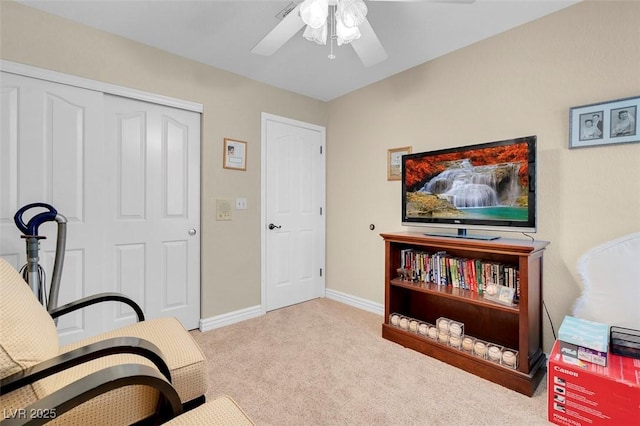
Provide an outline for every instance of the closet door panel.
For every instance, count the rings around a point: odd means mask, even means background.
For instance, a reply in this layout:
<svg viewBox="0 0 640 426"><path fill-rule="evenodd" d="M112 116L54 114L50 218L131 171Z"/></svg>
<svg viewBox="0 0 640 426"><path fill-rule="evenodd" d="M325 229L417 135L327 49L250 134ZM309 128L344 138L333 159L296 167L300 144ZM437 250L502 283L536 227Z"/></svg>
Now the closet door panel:
<svg viewBox="0 0 640 426"><path fill-rule="evenodd" d="M103 217L100 194L103 181L95 174L100 168L103 154L102 137L102 123L103 93L7 73L2 73L2 130L0 142L0 174L2 181L0 195L0 230L0 255L13 259L14 266L20 267L26 263L26 247L13 218L17 210L30 203L43 202L51 205L67 219L66 246L58 302L58 306L101 291ZM67 315L58 320L58 329L63 341L73 340L80 336L96 333L103 328L102 306ZM38 235L46 238L40 241L39 262L45 273L45 285L49 295L53 264L56 255L57 221L43 223L38 229ZM25 223L43 210L30 208L22 218Z"/></svg>
<svg viewBox="0 0 640 426"><path fill-rule="evenodd" d="M109 181L105 196L113 201L108 210L108 227L112 230L106 238L105 273L118 286L118 290L130 296L139 303L150 318L166 316L177 317L187 329L198 328L200 318L200 211L199 207L200 189L200 114L120 97L106 95L105 102L106 163L112 164L114 179ZM124 261L124 253L135 253L135 262ZM108 313L116 324L121 322L117 312ZM123 323L130 321L123 316Z"/></svg>
<svg viewBox="0 0 640 426"><path fill-rule="evenodd" d="M19 268L26 262L25 242L14 223L13 217L17 210L28 203L41 202L50 204L67 218L67 240L58 305L100 292L115 291L129 295L142 306L148 319L174 315L189 329L198 328L200 319L200 113L106 94L101 92L3 72L0 103L0 255ZM133 311L125 305L111 302L93 306L58 320L60 341L64 344L137 321ZM57 222L48 222L39 227L39 234L46 237L40 243L40 262L46 274L45 283L49 284L56 251Z"/></svg>

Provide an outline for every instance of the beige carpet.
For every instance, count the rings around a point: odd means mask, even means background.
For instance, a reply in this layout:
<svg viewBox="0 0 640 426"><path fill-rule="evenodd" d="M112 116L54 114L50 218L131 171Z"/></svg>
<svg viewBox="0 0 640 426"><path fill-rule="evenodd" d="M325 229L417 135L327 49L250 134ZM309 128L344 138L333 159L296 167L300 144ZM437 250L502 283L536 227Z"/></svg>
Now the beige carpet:
<svg viewBox="0 0 640 426"><path fill-rule="evenodd" d="M317 299L312 301L271 312L261 317L204 333L192 332L207 356L209 364L209 400L222 393L233 397L258 425L546 425L546 384L544 378L532 399L381 338L382 317L329 299Z"/></svg>

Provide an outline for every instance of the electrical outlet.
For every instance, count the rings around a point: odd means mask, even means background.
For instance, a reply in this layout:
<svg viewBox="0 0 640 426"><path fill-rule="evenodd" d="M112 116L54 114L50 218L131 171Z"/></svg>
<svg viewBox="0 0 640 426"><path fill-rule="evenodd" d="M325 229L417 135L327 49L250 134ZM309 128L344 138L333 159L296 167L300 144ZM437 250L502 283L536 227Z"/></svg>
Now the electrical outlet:
<svg viewBox="0 0 640 426"><path fill-rule="evenodd" d="M236 210L246 210L247 208L247 199L245 198L236 198Z"/></svg>

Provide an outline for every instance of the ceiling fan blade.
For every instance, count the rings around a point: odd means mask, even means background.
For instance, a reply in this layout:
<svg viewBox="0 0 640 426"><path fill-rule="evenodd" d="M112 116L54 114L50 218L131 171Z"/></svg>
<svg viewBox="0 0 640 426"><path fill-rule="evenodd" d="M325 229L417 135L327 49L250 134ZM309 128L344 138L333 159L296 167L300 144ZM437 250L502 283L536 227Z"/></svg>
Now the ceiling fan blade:
<svg viewBox="0 0 640 426"><path fill-rule="evenodd" d="M269 56L276 52L280 48L305 25L299 14L300 3L295 8L290 11L262 40L251 49L252 53Z"/></svg>
<svg viewBox="0 0 640 426"><path fill-rule="evenodd" d="M387 59L388 55L374 31L369 21L365 18L364 22L358 27L361 33L361 37L359 39L351 41L351 45L365 66L366 67L372 66Z"/></svg>

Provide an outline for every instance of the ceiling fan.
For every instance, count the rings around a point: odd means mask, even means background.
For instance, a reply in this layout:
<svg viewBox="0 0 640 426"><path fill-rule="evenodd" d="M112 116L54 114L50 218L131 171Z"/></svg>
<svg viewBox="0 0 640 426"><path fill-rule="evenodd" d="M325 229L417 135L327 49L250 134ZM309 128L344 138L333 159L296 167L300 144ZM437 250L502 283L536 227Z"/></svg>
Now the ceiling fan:
<svg viewBox="0 0 640 426"><path fill-rule="evenodd" d="M326 44L328 38L331 48L329 58L334 59L333 46L334 40L338 45L350 44L366 68L388 59L387 53L368 20L366 18L367 8L364 0L295 0L277 15L283 19L265 37L252 48L252 53L268 56L273 54L306 25L304 37L320 44ZM381 1L405 2L426 1L448 3L472 3L476 0L367 0L368 2Z"/></svg>

